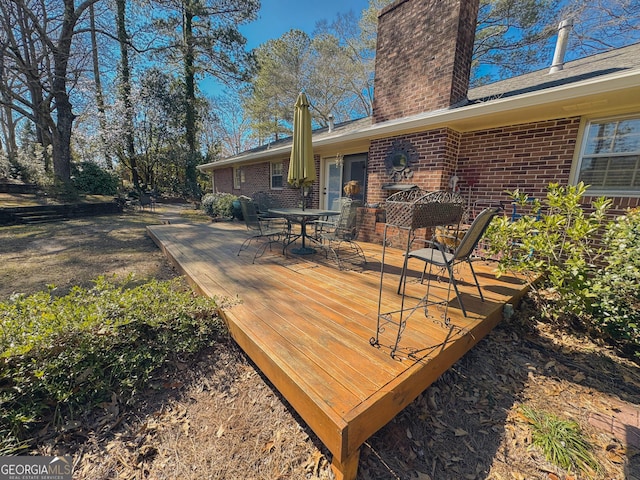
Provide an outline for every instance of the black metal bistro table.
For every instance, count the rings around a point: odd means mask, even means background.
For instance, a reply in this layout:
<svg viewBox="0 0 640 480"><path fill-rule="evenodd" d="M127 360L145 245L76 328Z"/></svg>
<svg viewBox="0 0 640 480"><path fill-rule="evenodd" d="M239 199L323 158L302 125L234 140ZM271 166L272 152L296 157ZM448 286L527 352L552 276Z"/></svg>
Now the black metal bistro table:
<svg viewBox="0 0 640 480"><path fill-rule="evenodd" d="M299 235L291 236L288 241L283 250L284 250L296 240L301 237L302 245L300 248L295 248L291 250L293 254L304 255L316 253L315 249L306 246L306 239L316 242L316 240L308 235L306 230L306 226L309 222L313 222L321 217L340 215L339 211L316 209L288 208L278 208L276 209L269 209L268 212L273 215L285 218L290 222L301 224L301 232Z"/></svg>

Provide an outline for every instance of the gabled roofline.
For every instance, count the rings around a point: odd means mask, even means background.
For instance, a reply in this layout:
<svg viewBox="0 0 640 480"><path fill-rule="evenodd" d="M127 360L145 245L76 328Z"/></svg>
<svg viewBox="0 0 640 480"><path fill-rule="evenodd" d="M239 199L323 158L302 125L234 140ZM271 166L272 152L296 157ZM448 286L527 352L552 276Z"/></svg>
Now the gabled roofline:
<svg viewBox="0 0 640 480"><path fill-rule="evenodd" d="M320 138L314 133L313 147L338 145L347 141L368 140L395 136L442 127L447 127L462 131L471 131L492 126L506 125L538 120L567 117L628 107L640 107L640 69L635 68L621 71L576 82L502 98L493 98L487 101L420 114L409 117L372 124L344 132L338 132L334 135L324 135ZM282 145L256 152L246 152L220 161L197 166L201 172L288 155L291 149L291 142L286 142Z"/></svg>

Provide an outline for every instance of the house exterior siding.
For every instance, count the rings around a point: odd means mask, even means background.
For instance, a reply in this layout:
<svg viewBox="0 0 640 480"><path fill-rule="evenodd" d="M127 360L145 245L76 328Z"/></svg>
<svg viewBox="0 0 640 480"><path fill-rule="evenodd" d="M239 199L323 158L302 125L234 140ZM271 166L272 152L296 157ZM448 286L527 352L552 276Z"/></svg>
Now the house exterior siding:
<svg viewBox="0 0 640 480"><path fill-rule="evenodd" d="M239 189L233 188L233 167L216 169L214 175L214 187L216 192L223 193L231 193L237 196L243 195L250 197L259 192L269 192L285 207L292 207L297 206L300 202L301 194L299 189L289 187L286 183L286 177L284 187L280 189L271 189L271 175L270 164L280 160L274 160L270 161L239 166L242 170L244 174L244 182L241 182ZM307 205L316 207L318 206L319 188L317 181L311 188L307 197ZM314 156L316 167L316 173L319 179L320 156ZM289 159L282 160L285 177L288 170L289 163Z"/></svg>
<svg viewBox="0 0 640 480"><path fill-rule="evenodd" d="M477 210L487 205L508 203L510 199L506 191L518 190L540 200L545 197L549 183L555 182L567 186L576 149L581 117L572 117L464 133L460 133L446 128L404 136L372 141L369 153L369 186L367 204L382 204L391 192L381 189L390 180L383 160L398 139L411 143L419 154L419 161L409 167L415 170L410 182L426 191L447 190L449 179L454 173L460 177L460 193L471 201L471 208ZM368 241L381 241L383 216L378 208L369 208L364 214L361 238ZM640 197L612 197L613 206L609 213L613 215L623 215L627 208L640 207ZM589 205L596 197L584 197L585 205Z"/></svg>

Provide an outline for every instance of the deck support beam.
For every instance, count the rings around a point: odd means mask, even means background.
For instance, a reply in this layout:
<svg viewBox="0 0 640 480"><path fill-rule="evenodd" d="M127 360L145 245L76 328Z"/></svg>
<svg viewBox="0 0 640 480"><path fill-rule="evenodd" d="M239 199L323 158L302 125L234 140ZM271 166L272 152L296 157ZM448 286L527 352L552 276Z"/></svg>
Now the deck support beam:
<svg viewBox="0 0 640 480"><path fill-rule="evenodd" d="M360 450L359 448L346 458L341 460L334 456L332 460L331 467L336 480L356 480L359 461Z"/></svg>

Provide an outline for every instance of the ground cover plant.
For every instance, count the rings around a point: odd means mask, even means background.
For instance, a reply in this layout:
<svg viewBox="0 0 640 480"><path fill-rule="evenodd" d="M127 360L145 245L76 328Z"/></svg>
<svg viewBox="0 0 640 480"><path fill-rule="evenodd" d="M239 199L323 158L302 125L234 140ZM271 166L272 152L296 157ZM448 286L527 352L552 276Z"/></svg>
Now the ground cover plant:
<svg viewBox="0 0 640 480"><path fill-rule="evenodd" d="M163 281L150 280L136 284L133 277L116 282L99 277L91 289L75 287L64 296L55 296L55 288L26 296L18 295L0 304L2 331L0 338L0 375L4 382L0 402L1 436L6 439L5 448L28 441L37 429L49 422L55 430L65 429L102 402L108 402L114 395L126 404L138 390L147 388L154 374L178 357L192 355L215 343L224 329L216 313L217 305L215 300L197 296L179 279Z"/></svg>
<svg viewBox="0 0 640 480"><path fill-rule="evenodd" d="M579 423L581 437L593 446L593 456L602 470L591 478L635 480L640 472L640 455L635 445L625 443L625 438L597 426L592 420L640 408L640 368L611 349L591 342L587 336L537 317L538 308L532 298L509 320L502 323L393 420L366 442L361 451L358 480L560 479L581 478L548 461L541 449L532 445L532 425L522 417L522 406L553 413L561 420ZM92 414L80 415L57 431L51 423L39 429L25 453L45 455L66 454L74 456L74 479L94 480L119 478L160 479L221 479L331 479L329 453L231 340L222 336L219 342L195 355L176 358L150 380L149 386L121 399L116 395L98 404ZM31 294L48 291L47 284L59 285L54 296L63 297L77 285L90 290L99 274L124 276L135 271L137 278L171 279L178 276L145 233L145 225L183 216L179 209L159 204L155 212L143 211L50 224L0 228L0 302L7 302L14 293Z"/></svg>
<svg viewBox="0 0 640 480"><path fill-rule="evenodd" d="M555 415L547 412L535 410L527 406L523 406L521 410L522 417L532 426L532 447L538 447L550 463L557 465L571 472L583 473L593 477L601 468L592 456L592 447L581 433L577 422L561 419Z"/></svg>

